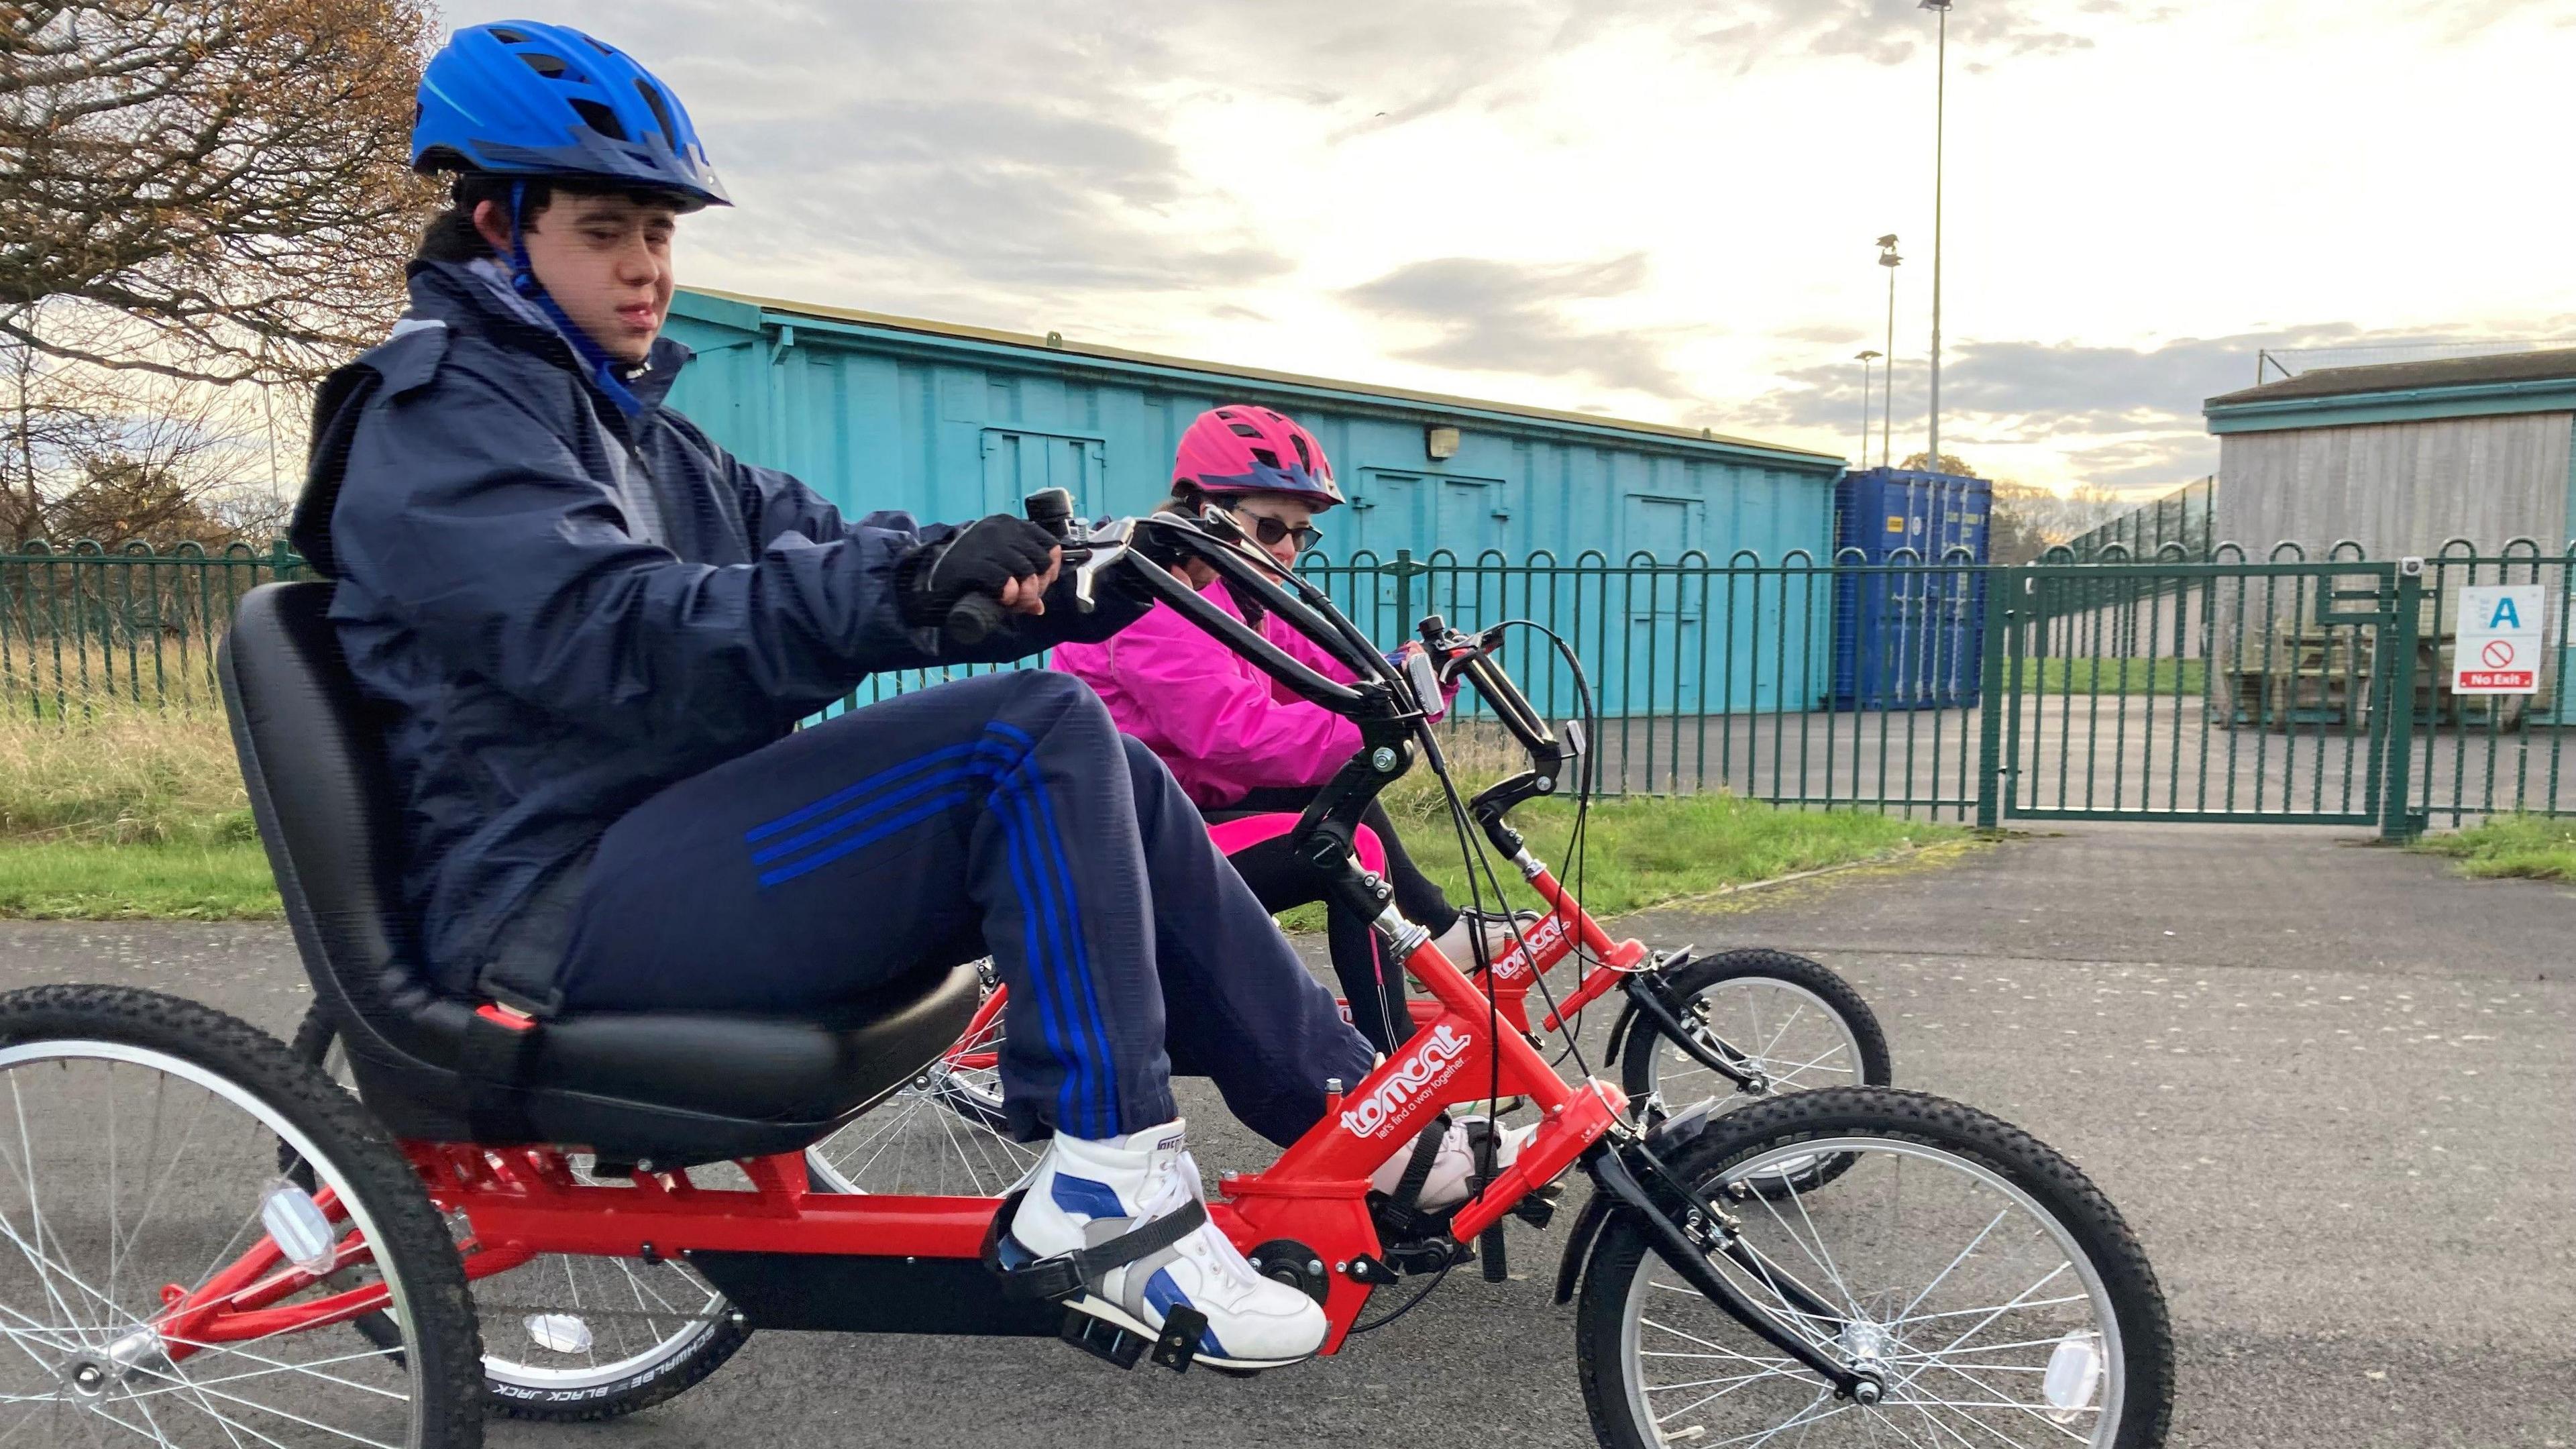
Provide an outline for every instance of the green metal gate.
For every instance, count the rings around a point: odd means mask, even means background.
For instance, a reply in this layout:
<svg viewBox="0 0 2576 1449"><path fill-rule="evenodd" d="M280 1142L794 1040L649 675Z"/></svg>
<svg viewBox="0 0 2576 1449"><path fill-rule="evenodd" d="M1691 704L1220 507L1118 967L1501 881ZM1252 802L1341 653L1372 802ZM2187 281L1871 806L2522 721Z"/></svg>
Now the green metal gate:
<svg viewBox="0 0 2576 1449"><path fill-rule="evenodd" d="M2002 571L1987 620L1981 824L2018 820L2128 820L2371 825L2398 836L2420 828L2406 812L2419 688L2416 645L2424 595L2422 562L2369 561L2356 556L2322 561L2045 565Z"/></svg>

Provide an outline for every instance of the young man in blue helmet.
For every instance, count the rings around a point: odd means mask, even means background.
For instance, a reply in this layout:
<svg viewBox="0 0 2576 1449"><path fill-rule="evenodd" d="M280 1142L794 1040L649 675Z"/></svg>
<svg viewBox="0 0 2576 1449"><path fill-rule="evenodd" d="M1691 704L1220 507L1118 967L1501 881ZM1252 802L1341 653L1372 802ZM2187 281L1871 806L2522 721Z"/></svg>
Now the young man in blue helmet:
<svg viewBox="0 0 2576 1449"><path fill-rule="evenodd" d="M1054 671L1009 671L914 693L792 731L874 671L1027 655L1056 641L1104 637L1142 610L1116 601L1087 616L1064 605L1052 537L1016 516L924 528L900 513L849 520L790 476L736 461L662 401L688 351L658 334L673 292L670 239L679 214L728 202L675 95L623 53L564 27L512 22L461 30L426 69L414 164L456 173L455 206L429 229L396 335L324 386L295 542L337 585L331 612L357 678L387 708L389 760L407 807L408 894L441 985L534 1015L589 1009L825 1010L925 961L992 954L1012 994L1004 1092L1016 1127L1054 1135L1004 1249L1013 1262L1066 1254L1182 1217L1202 1224L1100 1279L1078 1308L1152 1333L1183 1305L1205 1315L1204 1358L1251 1369L1308 1357L1326 1336L1321 1310L1298 1289L1257 1276L1205 1216L1168 1080L1174 1070L1208 1074L1247 1125L1284 1143L1322 1116L1326 1079L1357 1083L1373 1059L1218 852L1174 780L1077 679ZM959 599L992 596L1012 620L972 652L948 647L938 627Z"/></svg>

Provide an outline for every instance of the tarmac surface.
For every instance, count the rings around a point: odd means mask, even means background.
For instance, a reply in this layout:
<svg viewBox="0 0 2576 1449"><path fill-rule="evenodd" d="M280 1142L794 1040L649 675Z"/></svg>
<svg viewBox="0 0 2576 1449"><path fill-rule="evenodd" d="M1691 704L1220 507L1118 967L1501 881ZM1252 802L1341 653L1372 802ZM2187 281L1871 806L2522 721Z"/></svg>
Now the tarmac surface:
<svg viewBox="0 0 2576 1449"><path fill-rule="evenodd" d="M2077 1161L2121 1208L2145 1244L2172 1304L2180 1367L2175 1445L2576 1446L2576 888L2455 879L2440 861L2365 845L2332 830L2098 825L2002 843L1945 868L1857 874L1747 897L1736 912L1649 912L1626 927L1656 944L1768 945L1818 956L1857 984L1889 1029L1899 1083L1960 1098L2023 1125ZM1050 1341L762 1335L709 1381L664 1407L603 1427L491 1426L495 1446L1221 1445L1585 1445L1593 1442L1574 1377L1572 1311L1549 1302L1558 1231L1513 1230L1513 1281L1491 1286L1464 1270L1408 1318L1330 1360L1248 1381L1144 1369L1125 1375ZM271 926L0 924L0 989L54 979L124 982L193 996L284 1033L308 999L287 933ZM1200 1084L1183 1084L1201 1160L1211 1173L1264 1160Z"/></svg>

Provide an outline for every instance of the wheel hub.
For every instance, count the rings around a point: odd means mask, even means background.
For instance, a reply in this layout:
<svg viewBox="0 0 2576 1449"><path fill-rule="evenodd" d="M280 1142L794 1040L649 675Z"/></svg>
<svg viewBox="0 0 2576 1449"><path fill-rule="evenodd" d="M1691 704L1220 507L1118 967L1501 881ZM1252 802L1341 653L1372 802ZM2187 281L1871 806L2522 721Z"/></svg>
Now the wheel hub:
<svg viewBox="0 0 2576 1449"><path fill-rule="evenodd" d="M1854 1401L1864 1406L1873 1405L1881 1400L1889 1373L1884 1359L1893 1339L1884 1327L1866 1318L1855 1318L1847 1322L1837 1340L1855 1372L1865 1376L1853 1390Z"/></svg>
<svg viewBox="0 0 2576 1449"><path fill-rule="evenodd" d="M82 1358L66 1366L64 1381L77 1397L93 1399L100 1397L112 1379L107 1366L95 1359Z"/></svg>

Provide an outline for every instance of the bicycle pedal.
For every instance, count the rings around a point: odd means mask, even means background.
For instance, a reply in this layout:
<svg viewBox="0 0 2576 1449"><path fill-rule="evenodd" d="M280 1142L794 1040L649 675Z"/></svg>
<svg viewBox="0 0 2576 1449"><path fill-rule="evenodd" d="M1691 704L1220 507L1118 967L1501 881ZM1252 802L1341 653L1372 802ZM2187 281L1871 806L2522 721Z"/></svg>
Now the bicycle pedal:
<svg viewBox="0 0 2576 1449"><path fill-rule="evenodd" d="M1118 1325L1068 1307L1058 1334L1061 1340L1123 1370L1132 1370L1147 1351L1148 1341Z"/></svg>
<svg viewBox="0 0 2576 1449"><path fill-rule="evenodd" d="M1384 1263L1398 1274L1410 1276L1436 1272L1453 1265L1473 1260L1473 1251L1468 1245L1444 1239L1426 1239L1385 1245L1381 1251Z"/></svg>
<svg viewBox="0 0 2576 1449"><path fill-rule="evenodd" d="M1208 1321L1202 1313L1185 1304L1175 1304L1167 1313L1166 1322L1154 1342L1151 1355L1153 1363L1186 1374L1203 1340Z"/></svg>

